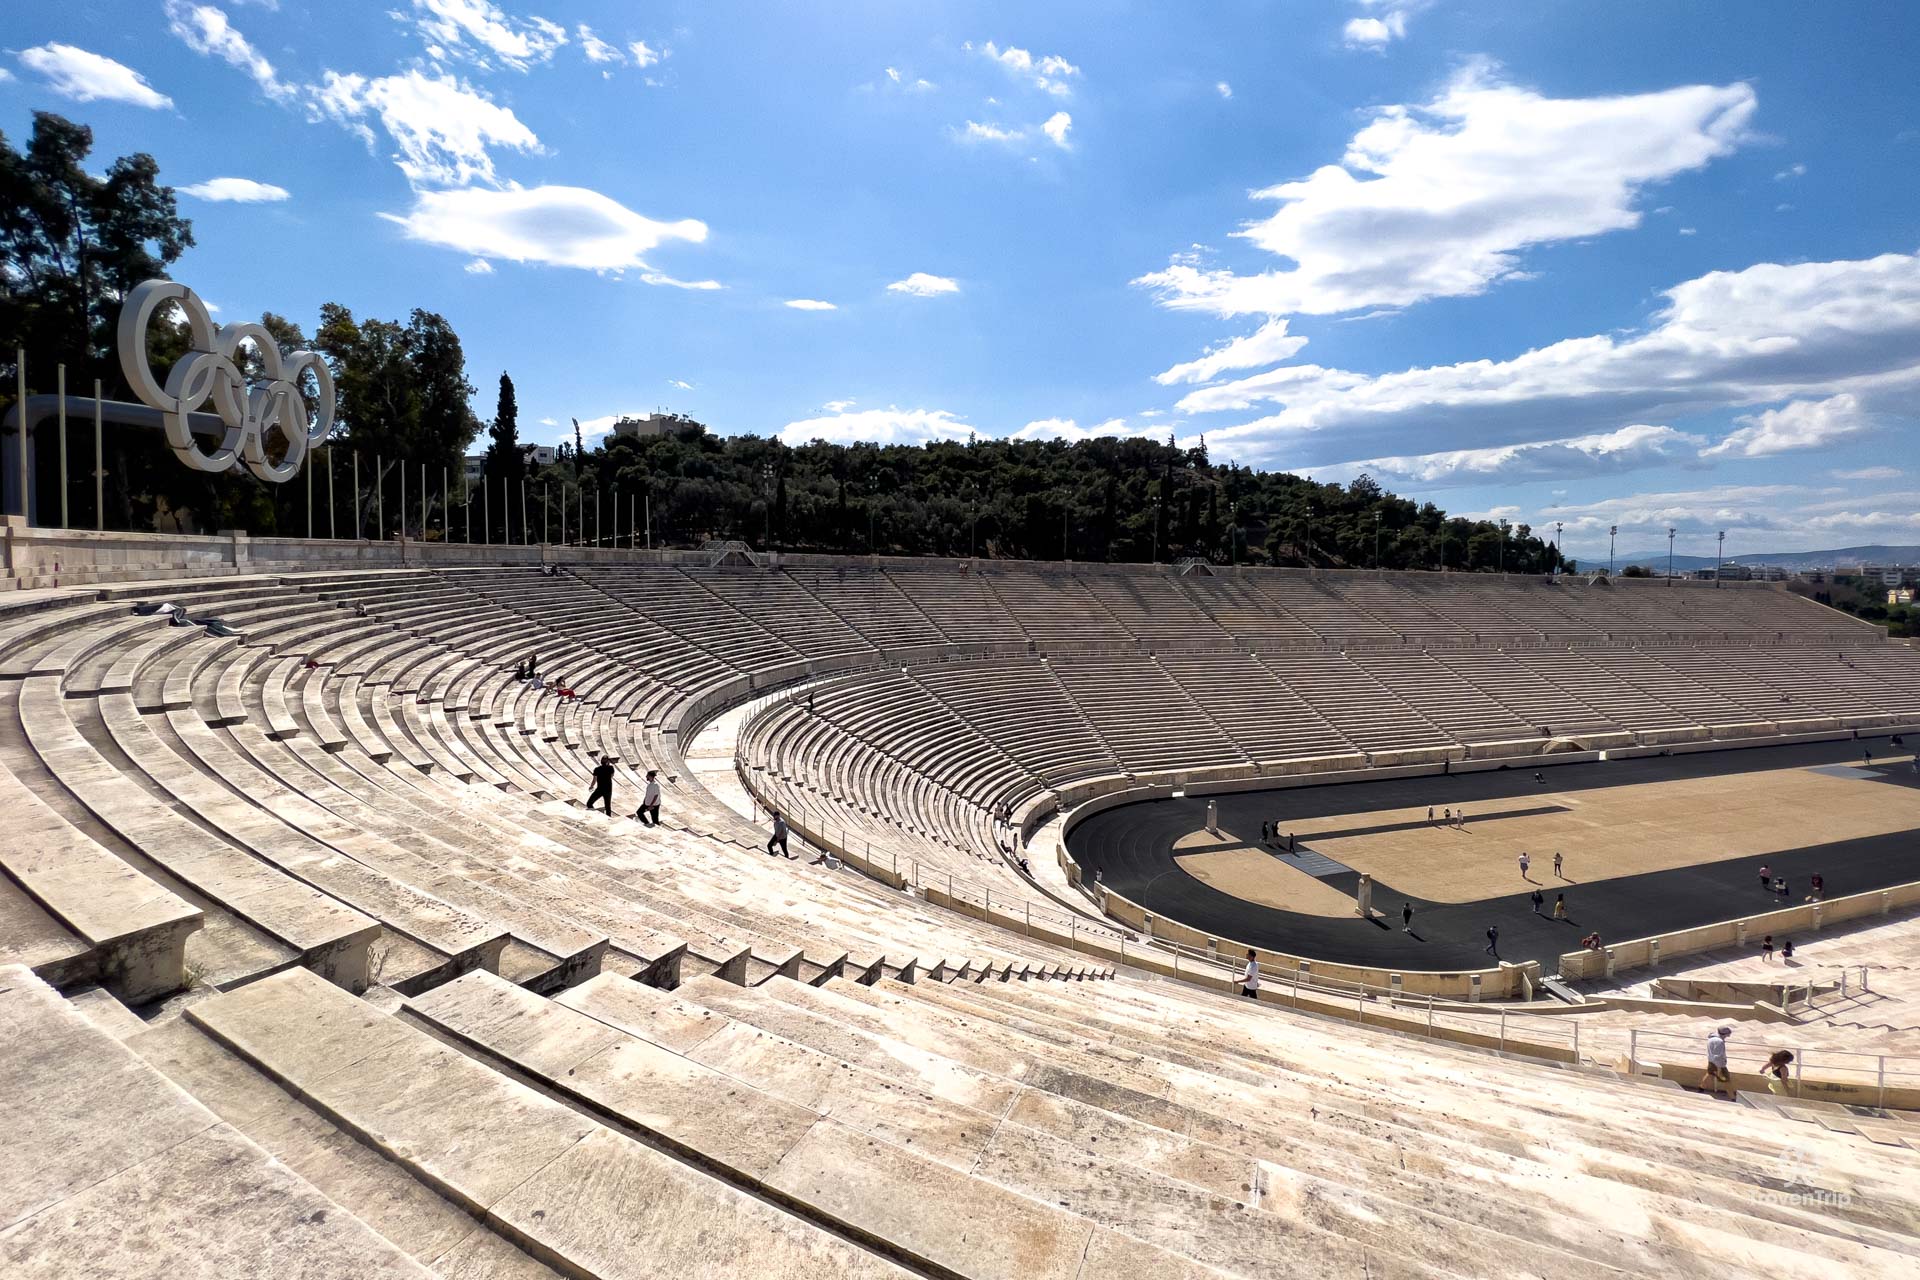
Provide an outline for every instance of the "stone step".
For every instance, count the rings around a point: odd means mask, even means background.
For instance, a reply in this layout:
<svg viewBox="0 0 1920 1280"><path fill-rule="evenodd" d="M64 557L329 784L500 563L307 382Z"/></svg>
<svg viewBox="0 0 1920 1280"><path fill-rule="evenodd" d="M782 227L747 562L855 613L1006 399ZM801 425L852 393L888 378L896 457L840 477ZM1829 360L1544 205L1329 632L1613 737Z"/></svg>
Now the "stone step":
<svg viewBox="0 0 1920 1280"><path fill-rule="evenodd" d="M949 1274L1014 1277L1079 1275L1087 1251L1106 1228L981 1176L968 1162L944 1163L922 1148L951 1153L955 1144L982 1141L991 1130L987 1122L942 1125L938 1113L924 1112L918 1137L883 1122L881 1101L845 1121L782 1098L704 1061L696 1048L726 1034L725 1019L714 1018L709 1035L683 1051L634 1036L567 1007L533 996L487 975L472 974L408 1002L408 1011L593 1108L814 1218L885 1245L889 1251ZM1145 1276L1180 1264L1135 1239L1134 1262L1119 1274ZM785 1066L830 1079L837 1068L814 1057L803 1068L790 1051ZM1377 1275L1425 1274L1374 1260ZM1311 1240L1289 1238L1296 1252L1312 1258ZM749 1055L757 1048L735 1035L731 1049ZM1338 1256L1340 1242L1319 1238L1323 1253ZM713 1044L714 1057L731 1066L737 1062ZM894 1126L913 1123L895 1109ZM778 1051L771 1043L756 1046L761 1053Z"/></svg>
<svg viewBox="0 0 1920 1280"><path fill-rule="evenodd" d="M476 1219L567 1274L600 1278L681 1275L719 1278L758 1274L805 1277L887 1277L907 1274L893 1263L643 1144L489 1067L301 970L292 970L192 1006L184 1016L335 1126L369 1146Z"/></svg>
<svg viewBox="0 0 1920 1280"><path fill-rule="evenodd" d="M0 1163L0 1272L15 1280L61 1280L81 1274L128 1280L177 1280L184 1276L295 1274L321 1280L432 1275L394 1245L175 1086L132 1050L84 1016L21 966L0 967L0 1022L14 1045L31 1045L31 1051L0 1054L0 1113L8 1117L6 1159Z"/></svg>

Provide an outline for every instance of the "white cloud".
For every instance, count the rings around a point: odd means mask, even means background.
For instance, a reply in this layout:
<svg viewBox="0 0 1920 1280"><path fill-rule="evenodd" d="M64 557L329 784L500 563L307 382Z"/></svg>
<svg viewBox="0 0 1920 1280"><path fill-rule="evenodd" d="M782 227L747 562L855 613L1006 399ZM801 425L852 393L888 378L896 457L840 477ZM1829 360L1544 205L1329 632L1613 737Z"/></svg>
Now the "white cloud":
<svg viewBox="0 0 1920 1280"><path fill-rule="evenodd" d="M1013 433L1010 438L1017 440L1060 440L1072 443L1102 437L1126 437L1144 434L1143 430L1131 427L1122 419L1116 418L1082 428L1074 419L1050 418L1032 421Z"/></svg>
<svg viewBox="0 0 1920 1280"><path fill-rule="evenodd" d="M1253 333L1236 338L1211 348L1198 359L1176 365L1155 376L1155 381L1163 385L1208 381L1229 370L1262 367L1290 358L1307 344L1307 339L1288 334L1289 321L1282 317L1268 321Z"/></svg>
<svg viewBox="0 0 1920 1280"><path fill-rule="evenodd" d="M1072 125L1071 115L1060 110L1038 125L1016 127L969 120L958 135L962 141L991 144L1021 144L1033 140L1036 134L1044 135L1054 146L1064 150L1072 149L1068 138Z"/></svg>
<svg viewBox="0 0 1920 1280"><path fill-rule="evenodd" d="M1224 315L1328 314L1379 306L1405 306L1428 298L1472 295L1523 271L1518 252L1532 246L1635 227L1642 216L1633 204L1642 187L1703 166L1738 145L1756 102L1747 84L1690 87L1611 98L1554 99L1492 80L1483 68L1459 76L1436 100L1421 106L1387 106L1353 137L1340 164L1323 166L1307 177L1253 192L1256 199L1280 201L1280 209L1235 234L1292 265L1251 276L1206 267L1190 253L1136 282L1154 288L1164 305Z"/></svg>
<svg viewBox="0 0 1920 1280"><path fill-rule="evenodd" d="M1808 170L1804 163L1796 163L1773 174L1774 181L1779 182L1804 176Z"/></svg>
<svg viewBox="0 0 1920 1280"><path fill-rule="evenodd" d="M966 140L996 143L1010 143L1024 140L1028 133L1023 129L1011 129L996 124L967 121L962 135Z"/></svg>
<svg viewBox="0 0 1920 1280"><path fill-rule="evenodd" d="M973 434L972 430L948 411L889 408L842 412L790 422L780 431L780 439L788 445L797 446L818 440L841 444L861 442L916 445L936 440L966 440Z"/></svg>
<svg viewBox="0 0 1920 1280"><path fill-rule="evenodd" d="M1228 82L1223 80L1216 83L1214 87L1216 91L1222 99L1231 99L1233 96L1233 91L1231 86Z"/></svg>
<svg viewBox="0 0 1920 1280"><path fill-rule="evenodd" d="M21 65L47 79L54 92L79 102L117 102L150 109L171 108L172 100L151 87L140 73L110 58L67 44L53 42L22 51L18 56Z"/></svg>
<svg viewBox="0 0 1920 1280"><path fill-rule="evenodd" d="M271 63L234 28L223 11L210 5L187 3L183 0L167 0L165 7L170 31L196 53L217 58L246 73L270 97L283 100L292 97L298 90L280 80Z"/></svg>
<svg viewBox="0 0 1920 1280"><path fill-rule="evenodd" d="M887 291L919 297L932 297L937 295L958 293L961 286L953 279L916 271L905 278L886 285Z"/></svg>
<svg viewBox="0 0 1920 1280"><path fill-rule="evenodd" d="M692 390L694 385L689 382L681 379L668 379L666 384L680 390Z"/></svg>
<svg viewBox="0 0 1920 1280"><path fill-rule="evenodd" d="M1836 470L1831 473L1836 479L1855 481L1868 481L1891 480L1901 478L1905 473L1898 467L1881 465L1849 470Z"/></svg>
<svg viewBox="0 0 1920 1280"><path fill-rule="evenodd" d="M1611 431L1561 439L1406 456L1377 458L1313 469L1316 477L1322 480L1368 472L1383 480L1429 486L1496 481L1506 483L1577 476L1612 474L1670 462L1683 457L1704 443L1703 438L1665 426L1631 425Z"/></svg>
<svg viewBox="0 0 1920 1280"><path fill-rule="evenodd" d="M280 186L237 177L220 177L178 188L180 193L200 199L215 202L255 203L287 201L291 192Z"/></svg>
<svg viewBox="0 0 1920 1280"><path fill-rule="evenodd" d="M1357 17L1349 20L1343 28L1343 39L1349 47L1380 49L1396 38L1404 37L1405 31L1405 14L1396 12L1388 14L1385 18Z"/></svg>
<svg viewBox="0 0 1920 1280"><path fill-rule="evenodd" d="M496 180L490 149L496 146L537 153L538 137L510 111L452 76L432 77L413 69L402 74L371 79L328 71L312 102L319 113L353 125L369 112L376 115L399 150L394 160L412 183L454 186Z"/></svg>
<svg viewBox="0 0 1920 1280"><path fill-rule="evenodd" d="M651 269L644 256L667 241L704 242L709 231L703 222L689 219L666 223L639 215L603 194L576 186L481 188L418 192L413 208L405 215L382 214L402 228L409 238L492 259L535 263L617 273L635 269L646 283L684 284ZM720 287L712 281L686 287Z"/></svg>
<svg viewBox="0 0 1920 1280"><path fill-rule="evenodd" d="M1305 364L1288 366L1191 392L1177 403L1183 413L1207 413L1274 404L1281 408L1266 417L1208 434L1215 440L1243 442L1250 451L1273 448L1275 439L1312 431L1411 431L1509 437L1551 420L1572 432L1610 427L1622 420L1773 405L1792 400L1827 400L1847 392L1859 398L1855 411L1910 411L1911 393L1920 389L1920 256L1889 254L1868 260L1756 265L1737 272L1712 272L1671 288L1653 326L1643 332L1570 338L1505 360L1479 360L1372 375ZM1782 419L1748 423L1730 454L1790 432L1832 430L1853 420L1844 401L1818 413L1800 409Z"/></svg>
<svg viewBox="0 0 1920 1280"><path fill-rule="evenodd" d="M583 23L576 26L575 37L587 61L597 64L620 63L624 62L623 56L617 48L595 35L589 26Z"/></svg>
<svg viewBox="0 0 1920 1280"><path fill-rule="evenodd" d="M977 47L980 53L998 64L1012 76L1030 83L1041 91L1061 97L1071 94L1070 80L1080 75L1080 69L1057 55L1036 56L1027 50L1015 47L1000 48L991 40ZM974 48L970 43L962 47Z"/></svg>
<svg viewBox="0 0 1920 1280"><path fill-rule="evenodd" d="M505 66L524 71L534 64L546 62L568 39L564 28L542 17L513 18L487 0L413 0L416 28L432 49L459 54L487 67L489 56Z"/></svg>
<svg viewBox="0 0 1920 1280"><path fill-rule="evenodd" d="M1679 228L1678 234L1682 236L1693 236L1697 234L1698 229L1690 226Z"/></svg>
<svg viewBox="0 0 1920 1280"><path fill-rule="evenodd" d="M0 83L11 83L15 78L12 72L3 67L0 67Z"/></svg>
<svg viewBox="0 0 1920 1280"><path fill-rule="evenodd" d="M1757 457L1823 447L1866 430L1872 425L1855 394L1842 393L1821 401L1798 400L1739 419L1744 424L1712 447L1702 450L1702 457Z"/></svg>
<svg viewBox="0 0 1920 1280"><path fill-rule="evenodd" d="M475 258L467 263L463 269L467 274L482 275L494 275L495 269L491 263L484 258Z"/></svg>
<svg viewBox="0 0 1920 1280"><path fill-rule="evenodd" d="M658 64L664 55L664 50L657 50L651 47L642 39L629 44L629 50L635 65L643 69Z"/></svg>
<svg viewBox="0 0 1920 1280"><path fill-rule="evenodd" d="M830 414L841 414L858 402L851 399L841 399L827 402L821 407Z"/></svg>
<svg viewBox="0 0 1920 1280"><path fill-rule="evenodd" d="M833 311L838 309L836 304L826 301L814 299L801 298L788 300L783 304L788 308L803 311L816 312Z"/></svg>

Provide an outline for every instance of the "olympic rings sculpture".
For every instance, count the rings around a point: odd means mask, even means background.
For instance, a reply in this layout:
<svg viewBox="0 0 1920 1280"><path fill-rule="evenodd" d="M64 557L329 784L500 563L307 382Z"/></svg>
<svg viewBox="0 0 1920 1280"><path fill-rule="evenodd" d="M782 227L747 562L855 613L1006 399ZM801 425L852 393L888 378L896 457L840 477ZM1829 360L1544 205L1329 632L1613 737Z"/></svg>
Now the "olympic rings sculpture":
<svg viewBox="0 0 1920 1280"><path fill-rule="evenodd" d="M284 355L270 332L259 323L237 323L215 328L207 307L188 286L168 280L149 280L135 287L124 300L117 332L121 370L139 400L162 413L168 443L182 463L202 472L221 473L242 462L262 481L282 483L297 475L308 449L326 437L334 421L335 388L330 369L318 354L309 350ZM156 311L169 303L177 304L186 317L190 348L173 367L163 387L154 376L147 357L148 328ZM226 429L220 445L210 453L202 451L191 430L191 415L210 403ZM239 368L240 347L251 343L263 375L252 387ZM279 463L273 462L266 448L268 433L277 432L286 444ZM299 383L310 370L315 380L314 402L309 405Z"/></svg>

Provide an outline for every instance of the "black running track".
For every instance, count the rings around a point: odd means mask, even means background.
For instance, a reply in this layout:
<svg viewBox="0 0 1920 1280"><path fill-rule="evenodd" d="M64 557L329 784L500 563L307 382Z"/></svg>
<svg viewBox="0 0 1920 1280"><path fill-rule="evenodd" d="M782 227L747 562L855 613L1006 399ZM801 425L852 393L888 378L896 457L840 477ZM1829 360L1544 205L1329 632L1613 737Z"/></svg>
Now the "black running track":
<svg viewBox="0 0 1920 1280"><path fill-rule="evenodd" d="M1089 876L1100 871L1106 886L1159 916L1226 938L1323 961L1411 970L1487 968L1486 929L1499 928L1499 959L1516 962L1537 959L1548 974L1583 935L1596 930L1607 940L1622 940L1702 925L1787 905L1758 885L1756 860L1743 858L1581 884L1578 850L1568 849L1570 880L1555 880L1549 852L1536 851L1531 871L1550 908L1556 891L1566 893L1571 919L1561 923L1532 913L1527 891L1466 904L1430 903L1376 879L1373 902L1379 921L1305 915L1262 906L1226 894L1185 873L1171 854L1174 840L1204 828L1207 796L1128 804L1090 817L1072 831L1069 849ZM1536 794L1798 766L1812 768L1862 764L1862 747L1875 753L1874 782L1920 790L1910 759L1915 743L1894 749L1883 738L1696 753L1550 767L1542 788L1529 765L1489 772L1217 795L1220 829L1236 843L1258 845L1261 823L1352 813L1361 829L1370 810L1432 804L1435 810ZM1811 873L1821 873L1829 899L1920 879L1920 829L1886 835L1810 846L1766 858L1774 873L1788 878L1791 902L1803 900ZM1328 884L1352 895L1358 873L1326 876ZM1410 900L1415 910L1413 935L1401 930L1401 907Z"/></svg>

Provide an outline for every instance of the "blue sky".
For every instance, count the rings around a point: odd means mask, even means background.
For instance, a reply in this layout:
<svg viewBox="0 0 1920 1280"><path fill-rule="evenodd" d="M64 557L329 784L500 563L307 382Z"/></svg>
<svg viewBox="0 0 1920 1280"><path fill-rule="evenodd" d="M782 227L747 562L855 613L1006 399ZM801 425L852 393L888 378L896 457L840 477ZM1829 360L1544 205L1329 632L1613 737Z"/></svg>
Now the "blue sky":
<svg viewBox="0 0 1920 1280"><path fill-rule="evenodd" d="M100 158L145 149L179 188L200 243L173 271L232 319L270 308L310 325L325 300L384 317L420 306L445 313L463 336L483 418L502 368L516 379L524 436L558 441L564 424L667 406L731 431L906 441L980 435L1204 434L1213 457L1338 479L1369 470L1394 489L1455 509L1565 526L1568 554L1594 559L1617 524L1622 552L1664 548L1668 525L1699 555L1726 529L1729 553L1920 540L1915 392L1920 389L1920 8L1901 3L1724 5L1467 3L1460 0L991 4L851 0L833 5L435 0L86 0L77 6L15 5L0 64L0 129L22 138L32 109L56 109L95 127Z"/></svg>

